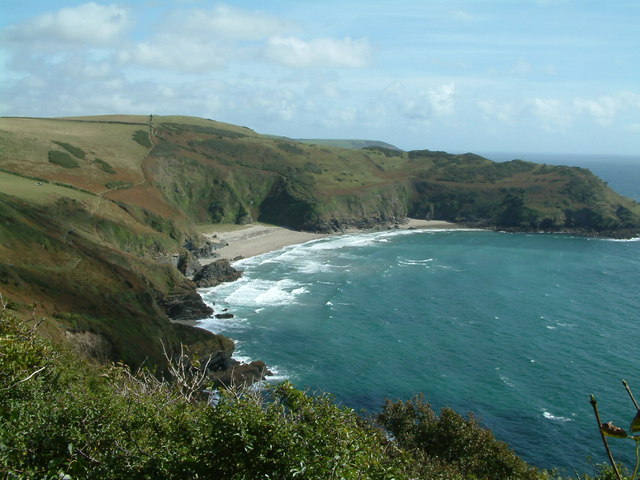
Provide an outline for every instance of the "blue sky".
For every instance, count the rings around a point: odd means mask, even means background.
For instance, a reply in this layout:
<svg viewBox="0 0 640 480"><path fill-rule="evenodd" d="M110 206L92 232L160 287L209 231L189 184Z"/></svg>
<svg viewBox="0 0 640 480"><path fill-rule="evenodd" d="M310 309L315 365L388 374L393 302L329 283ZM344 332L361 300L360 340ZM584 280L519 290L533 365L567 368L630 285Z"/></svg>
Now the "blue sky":
<svg viewBox="0 0 640 480"><path fill-rule="evenodd" d="M58 0L9 0L0 4L0 114L14 116L62 116L116 113L193 115L247 126L259 132L299 138L360 138L384 140L404 149L462 151L547 152L639 155L640 151L640 0L464 0L270 1L148 0L117 2Z"/></svg>

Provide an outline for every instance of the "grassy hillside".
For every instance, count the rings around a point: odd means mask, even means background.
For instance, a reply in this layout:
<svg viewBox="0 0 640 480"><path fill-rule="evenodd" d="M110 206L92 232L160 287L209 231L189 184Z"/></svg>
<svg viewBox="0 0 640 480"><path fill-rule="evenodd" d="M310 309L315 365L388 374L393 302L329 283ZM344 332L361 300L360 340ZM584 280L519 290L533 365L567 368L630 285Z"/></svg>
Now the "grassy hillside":
<svg viewBox="0 0 640 480"><path fill-rule="evenodd" d="M191 288L171 263L171 254L180 254L184 240L192 233L178 221L183 216L146 184L142 164L152 145L141 145L139 131L149 143L149 125L110 118L107 122L62 120L2 119L0 129L0 292L11 297L13 308L18 312L47 316L48 320L40 326L45 334L61 342L71 340L91 356L104 360L122 360L133 366L145 363L151 367L164 368L163 343L169 351L179 348L179 343L216 343L220 339L205 334L194 340L184 328L173 326L158 304L158 298ZM77 163L78 167L69 168L51 161L50 152L61 152ZM128 204L118 199L126 190L135 190Z"/></svg>
<svg viewBox="0 0 640 480"><path fill-rule="evenodd" d="M332 146L351 149L359 149L369 147L379 147L394 150L401 150L396 147L388 143L380 141L370 140L346 139L297 139L297 141L307 144L325 146Z"/></svg>
<svg viewBox="0 0 640 480"><path fill-rule="evenodd" d="M161 340L177 346L181 335L163 313L163 297L193 292L194 286L174 267L186 244L197 243L196 225L203 223L245 223L259 221L309 230L338 231L347 227L377 227L401 222L407 216L458 221L478 225L529 230L568 230L591 234L626 235L639 231L640 205L613 192L588 170L515 161L498 164L474 154L455 155L429 150L405 152L378 144L354 149L261 135L247 128L198 118L174 116L117 116L54 119L0 118L0 290L26 309L36 300L36 311L56 320L49 330L51 335L90 332L101 338L97 356L138 364L145 360L162 365Z"/></svg>
<svg viewBox="0 0 640 480"><path fill-rule="evenodd" d="M361 149L348 149L331 146L310 145L279 138L265 138L245 129L230 129L219 124L201 125L167 122L160 118L154 121L154 148L150 154L148 175L172 205L196 221L244 222L254 219L310 230L328 230L397 222L408 215L522 229L580 229L585 232L610 232L636 228L640 217L637 204L610 191L603 182L584 169L548 166L519 161L496 163L473 154L455 155L427 150L407 152L372 146Z"/></svg>
<svg viewBox="0 0 640 480"><path fill-rule="evenodd" d="M574 229L609 233L637 227L640 222L640 209L634 202L615 194L587 170L517 161L496 163L474 154L455 155L427 150L406 152L373 144L363 148L346 148L261 136L249 129L198 118L184 117L107 116L84 119L3 119L0 123L1 167L7 171L74 186L111 200L137 206L186 225L196 222L244 223L255 219L314 231L401 221L407 215L523 229ZM50 155L65 156L78 166L68 167L52 161Z"/></svg>

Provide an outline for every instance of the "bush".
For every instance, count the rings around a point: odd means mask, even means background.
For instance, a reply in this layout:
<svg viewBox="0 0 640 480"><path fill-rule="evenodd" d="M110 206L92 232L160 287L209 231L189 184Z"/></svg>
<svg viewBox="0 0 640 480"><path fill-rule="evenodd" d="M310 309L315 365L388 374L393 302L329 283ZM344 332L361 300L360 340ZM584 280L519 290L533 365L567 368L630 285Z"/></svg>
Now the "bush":
<svg viewBox="0 0 640 480"><path fill-rule="evenodd" d="M141 130L136 130L133 135L133 140L140 144L141 145L146 148L151 148L153 145L149 137L149 133L147 131Z"/></svg>
<svg viewBox="0 0 640 480"><path fill-rule="evenodd" d="M64 142L53 141L55 142L52 142L62 147L70 153L77 158L81 160L84 160L86 156L85 152L80 148Z"/></svg>
<svg viewBox="0 0 640 480"><path fill-rule="evenodd" d="M111 181L113 182L108 182L104 185L109 189L112 189L123 190L131 188L133 185L133 183L124 181Z"/></svg>
<svg viewBox="0 0 640 480"><path fill-rule="evenodd" d="M473 417L466 419L451 409L444 408L439 417L424 400L421 395L409 401L395 403L387 400L382 413L377 417L380 424L394 436L400 447L413 452L415 456L423 459L423 463L430 463L431 459L436 459L454 467L466 478L493 480L498 479L537 479L548 478L546 474L538 471L524 462L503 442L496 440L491 431L482 427Z"/></svg>
<svg viewBox="0 0 640 480"><path fill-rule="evenodd" d="M107 173L112 174L116 174L116 172L114 168L107 162L98 158L97 157L94 161L94 162L98 167L99 168Z"/></svg>
<svg viewBox="0 0 640 480"><path fill-rule="evenodd" d="M65 168L79 168L80 166L78 162L67 154L67 153L55 150L48 151L48 159L50 163L56 164Z"/></svg>

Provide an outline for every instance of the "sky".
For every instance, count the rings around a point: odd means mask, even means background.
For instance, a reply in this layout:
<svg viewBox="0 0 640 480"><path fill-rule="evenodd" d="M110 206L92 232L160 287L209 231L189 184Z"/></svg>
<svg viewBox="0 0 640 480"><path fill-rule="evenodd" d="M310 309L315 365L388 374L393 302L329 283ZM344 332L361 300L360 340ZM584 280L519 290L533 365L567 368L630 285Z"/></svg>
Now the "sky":
<svg viewBox="0 0 640 480"><path fill-rule="evenodd" d="M0 6L0 115L44 117L113 114L191 115L246 126L259 132L296 138L346 138L384 140L405 150L426 149L456 152L528 152L640 155L640 1L636 0L276 0L135 0L127 2L58 0L4 0Z"/></svg>

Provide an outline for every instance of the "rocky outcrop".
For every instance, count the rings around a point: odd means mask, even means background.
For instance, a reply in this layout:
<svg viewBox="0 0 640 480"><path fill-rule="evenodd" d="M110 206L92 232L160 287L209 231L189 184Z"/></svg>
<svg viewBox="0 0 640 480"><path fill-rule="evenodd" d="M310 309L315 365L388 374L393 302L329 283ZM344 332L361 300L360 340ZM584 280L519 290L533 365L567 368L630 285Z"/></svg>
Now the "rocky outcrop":
<svg viewBox="0 0 640 480"><path fill-rule="evenodd" d="M231 358L231 365L226 369L222 371L211 371L208 376L214 383L214 385L223 387L246 386L262 380L268 375L272 375L263 361L255 361L248 363L241 363Z"/></svg>
<svg viewBox="0 0 640 480"><path fill-rule="evenodd" d="M201 328L177 323L173 325L180 343L187 346L189 355L193 358L198 358L200 363L204 365L208 364L208 369L212 372L222 372L231 368L236 361L231 358L235 348L235 343L229 338L219 334L215 334L207 330Z"/></svg>
<svg viewBox="0 0 640 480"><path fill-rule="evenodd" d="M158 305L162 308L166 315L172 319L177 320L196 320L208 317L213 313L213 309L206 305L196 290L196 286L191 280L186 279L168 294L159 296L157 300Z"/></svg>
<svg viewBox="0 0 640 480"><path fill-rule="evenodd" d="M203 267L198 260L198 257L191 252L186 249L178 258L177 262L176 267L181 273L187 277L191 278Z"/></svg>
<svg viewBox="0 0 640 480"><path fill-rule="evenodd" d="M215 258L219 255L214 251L229 245L225 242L217 242L201 237L196 239L192 238L185 239L184 247L187 251L191 252L196 259L205 258ZM215 234L213 238L217 238Z"/></svg>
<svg viewBox="0 0 640 480"><path fill-rule="evenodd" d="M227 259L219 259L205 266L195 274L193 280L198 288L204 288L213 287L225 282L231 282L241 278L241 272L232 267Z"/></svg>
<svg viewBox="0 0 640 480"><path fill-rule="evenodd" d="M174 327L179 341L187 347L187 353L189 357L198 359L200 366L207 366L207 378L217 386L228 387L249 385L264 379L268 375L272 374L268 369L265 363L261 361L255 361L248 363L243 363L231 358L235 348L234 341L222 335L213 333L197 327L176 323ZM180 354L179 348L173 354Z"/></svg>

